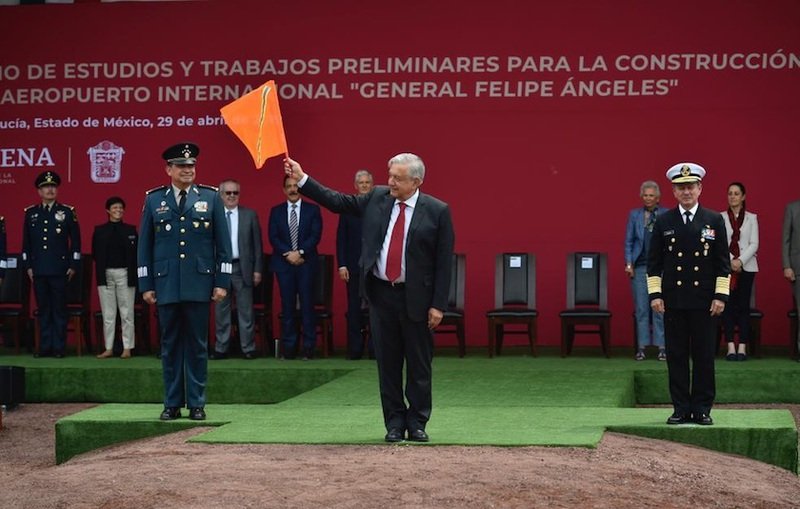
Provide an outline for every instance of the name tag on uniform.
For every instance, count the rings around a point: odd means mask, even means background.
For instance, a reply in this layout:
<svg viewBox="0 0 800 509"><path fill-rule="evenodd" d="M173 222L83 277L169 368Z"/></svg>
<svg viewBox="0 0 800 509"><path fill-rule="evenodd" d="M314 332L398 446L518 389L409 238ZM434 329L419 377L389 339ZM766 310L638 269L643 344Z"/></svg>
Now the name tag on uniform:
<svg viewBox="0 0 800 509"><path fill-rule="evenodd" d="M675 230L668 230L663 232L663 236L670 236L675 234Z"/></svg>
<svg viewBox="0 0 800 509"><path fill-rule="evenodd" d="M701 239L704 240L715 240L715 230L710 228L703 228L701 232Z"/></svg>

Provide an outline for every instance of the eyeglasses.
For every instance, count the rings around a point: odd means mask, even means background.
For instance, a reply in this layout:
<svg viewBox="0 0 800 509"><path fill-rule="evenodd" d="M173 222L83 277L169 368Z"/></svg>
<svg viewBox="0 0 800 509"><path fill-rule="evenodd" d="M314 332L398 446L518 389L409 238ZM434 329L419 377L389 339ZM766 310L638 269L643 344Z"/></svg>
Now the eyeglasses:
<svg viewBox="0 0 800 509"><path fill-rule="evenodd" d="M238 195L241 193L238 191L225 191L224 193L227 195Z"/></svg>

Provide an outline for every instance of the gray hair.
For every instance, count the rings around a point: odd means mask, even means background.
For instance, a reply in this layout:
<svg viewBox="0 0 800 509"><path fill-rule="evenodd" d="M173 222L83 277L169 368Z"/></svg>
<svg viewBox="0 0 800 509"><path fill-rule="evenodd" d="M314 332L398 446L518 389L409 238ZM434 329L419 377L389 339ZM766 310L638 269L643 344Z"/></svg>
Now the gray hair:
<svg viewBox="0 0 800 509"><path fill-rule="evenodd" d="M640 195L641 197L646 189L654 189L658 198L661 194L659 185L655 181L651 180L646 180L641 184L640 189Z"/></svg>
<svg viewBox="0 0 800 509"><path fill-rule="evenodd" d="M230 178L223 180L219 185L219 189L221 190L224 185L225 184L229 183L234 184L238 187L241 187L239 182L237 180Z"/></svg>
<svg viewBox="0 0 800 509"><path fill-rule="evenodd" d="M367 170L363 169L356 172L354 178L354 182L357 182L360 177L365 176L369 177L370 181L374 181L373 175Z"/></svg>
<svg viewBox="0 0 800 509"><path fill-rule="evenodd" d="M390 167L395 164L407 165L409 169L409 175L413 178L418 178L422 181L425 175L425 167L421 158L413 153L402 153L393 157L389 160L388 165Z"/></svg>

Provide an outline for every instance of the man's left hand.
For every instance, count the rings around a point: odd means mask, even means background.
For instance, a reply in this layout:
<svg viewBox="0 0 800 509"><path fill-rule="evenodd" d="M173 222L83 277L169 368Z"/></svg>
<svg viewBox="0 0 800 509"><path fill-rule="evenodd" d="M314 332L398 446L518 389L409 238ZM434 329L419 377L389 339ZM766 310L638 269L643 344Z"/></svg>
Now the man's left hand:
<svg viewBox="0 0 800 509"><path fill-rule="evenodd" d="M223 288L217 287L216 286L213 290L212 300L215 302L219 302L223 300L227 295L227 290Z"/></svg>
<svg viewBox="0 0 800 509"><path fill-rule="evenodd" d="M76 272L74 269L70 268L69 267L66 274L69 281L72 279Z"/></svg>
<svg viewBox="0 0 800 509"><path fill-rule="evenodd" d="M431 307L433 308L429 308L428 315L428 327L432 330L436 328L441 322L443 318L443 313L441 310Z"/></svg>
<svg viewBox="0 0 800 509"><path fill-rule="evenodd" d="M254 286L258 286L262 280L262 274L259 272L254 272L253 275L253 282Z"/></svg>
<svg viewBox="0 0 800 509"><path fill-rule="evenodd" d="M717 316L721 315L725 308L725 302L715 299L711 302L710 312L711 316Z"/></svg>

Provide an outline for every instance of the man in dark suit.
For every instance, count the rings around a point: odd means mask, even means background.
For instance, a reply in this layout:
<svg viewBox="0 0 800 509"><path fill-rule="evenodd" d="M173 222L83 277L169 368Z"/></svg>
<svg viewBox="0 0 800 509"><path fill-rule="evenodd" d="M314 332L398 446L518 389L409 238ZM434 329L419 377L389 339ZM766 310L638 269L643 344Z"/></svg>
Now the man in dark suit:
<svg viewBox="0 0 800 509"><path fill-rule="evenodd" d="M648 291L652 308L655 312L664 314L666 349L670 393L675 412L667 419L667 424L683 424L692 422L703 425L714 424L710 414L715 396L714 360L718 318L724 310L730 291L730 265L726 231L722 216L717 212L699 206L698 200L706 170L695 163L679 163L667 170L667 177L671 180L674 194L679 206L658 215L654 227L648 257Z"/></svg>
<svg viewBox="0 0 800 509"><path fill-rule="evenodd" d="M181 407L188 406L191 420L205 420L209 299L219 303L227 294L232 270L231 245L222 202L215 187L194 184L199 147L192 143L180 143L165 150L162 155L166 162L166 172L171 184L148 191L142 213L138 251L138 281L145 303L157 306L161 340L161 356L165 395L161 420L172 420L181 417Z"/></svg>
<svg viewBox="0 0 800 509"><path fill-rule="evenodd" d="M344 214L339 217L339 223L337 231L337 248L338 270L340 278L346 283L348 300L347 319L348 334L347 339L347 358L353 360L362 359L364 344L362 333L363 326L362 299L360 288L360 276L359 261L361 254L362 230L362 218L352 215ZM355 175L354 185L358 194L368 194L373 187L373 177L368 170L359 170ZM373 349L370 341L369 350L372 357Z"/></svg>
<svg viewBox="0 0 800 509"><path fill-rule="evenodd" d="M226 359L231 333L231 309L232 297L235 297L241 350L245 359L252 359L256 357L254 337L253 298L254 288L261 283L263 266L263 250L261 230L256 212L252 209L240 206L240 183L229 178L220 184L220 195L225 207L225 213L231 238L233 269L231 280L231 293L215 305L216 342L215 349L211 356L212 359Z"/></svg>
<svg viewBox="0 0 800 509"><path fill-rule="evenodd" d="M23 228L22 265L33 282L34 291L38 308L38 318L40 329L40 348L33 356L43 357L52 355L57 358L62 358L64 354L67 330L67 318L66 289L68 280L72 278L79 268L81 256L81 244L80 231L74 207L56 202L58 186L61 180L58 174L51 171L40 173L34 182L42 202L26 208Z"/></svg>
<svg viewBox="0 0 800 509"><path fill-rule="evenodd" d="M281 314L282 346L284 359L294 359L297 351L297 331L295 321L295 304L299 296L303 339L302 343L303 359L312 359L314 354L316 339L313 290L318 261L317 246L320 240L322 231L322 220L319 206L301 200L296 179L285 176L283 186L287 201L272 208L269 218L269 238L272 248L271 269L277 277L281 299Z"/></svg>
<svg viewBox="0 0 800 509"><path fill-rule="evenodd" d="M430 439L425 430L432 408L431 385L433 338L432 332L440 323L447 306L454 245L454 234L450 210L447 204L419 191L425 176L424 162L415 154L403 153L390 159L388 165L388 186L377 186L367 194L348 195L328 189L305 174L298 162L285 159L285 174L298 179L302 193L334 212L352 214L363 218L361 271L365 295L369 303L371 330L373 334L387 442L398 442L404 439L408 430L408 440L426 442ZM405 362L407 377L405 391L408 401L406 406L403 388L403 366Z"/></svg>

